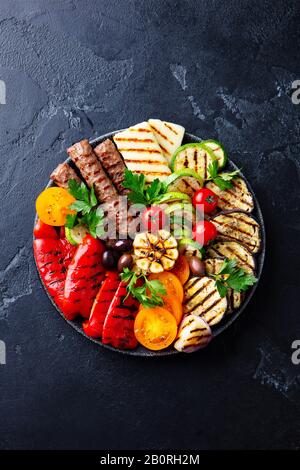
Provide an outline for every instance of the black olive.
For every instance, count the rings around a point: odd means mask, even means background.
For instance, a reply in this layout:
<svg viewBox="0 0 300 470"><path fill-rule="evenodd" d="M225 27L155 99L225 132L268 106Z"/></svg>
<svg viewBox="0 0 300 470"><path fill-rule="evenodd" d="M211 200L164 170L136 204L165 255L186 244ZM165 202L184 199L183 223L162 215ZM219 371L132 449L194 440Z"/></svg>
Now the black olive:
<svg viewBox="0 0 300 470"><path fill-rule="evenodd" d="M105 269L106 268L108 270L114 269L115 268L117 263L112 250L105 250L102 256L102 263Z"/></svg>
<svg viewBox="0 0 300 470"><path fill-rule="evenodd" d="M114 245L114 249L120 252L123 252L131 250L133 242L131 239L123 239L125 240L120 240L116 241Z"/></svg>
<svg viewBox="0 0 300 470"><path fill-rule="evenodd" d="M121 272L122 272L124 268L128 268L131 269L133 264L133 258L131 254L127 253L121 256L118 262L118 271Z"/></svg>
<svg viewBox="0 0 300 470"><path fill-rule="evenodd" d="M196 276L205 276L205 266L203 262L197 257L195 256L193 256L189 258L189 264L191 273Z"/></svg>

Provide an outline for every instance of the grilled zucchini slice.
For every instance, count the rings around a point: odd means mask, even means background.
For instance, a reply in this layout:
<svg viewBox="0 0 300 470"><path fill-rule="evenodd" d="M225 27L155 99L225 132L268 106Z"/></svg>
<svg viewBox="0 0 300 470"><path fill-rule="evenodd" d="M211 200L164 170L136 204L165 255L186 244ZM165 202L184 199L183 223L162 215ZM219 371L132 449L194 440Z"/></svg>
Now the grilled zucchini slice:
<svg viewBox="0 0 300 470"><path fill-rule="evenodd" d="M204 144L213 151L214 154L218 162L218 164L219 168L223 168L225 165L227 161L227 155L223 147L218 141L210 139L211 140L206 140L202 142Z"/></svg>
<svg viewBox="0 0 300 470"><path fill-rule="evenodd" d="M227 305L228 305L226 297L222 298L219 294L213 279L205 276L201 278L197 277L191 278L184 286L185 295L184 302L184 314L194 314L200 316L211 326L219 323L222 319L227 309Z"/></svg>
<svg viewBox="0 0 300 470"><path fill-rule="evenodd" d="M231 182L233 186L231 189L221 190L213 181L209 181L206 185L206 187L212 190L218 197L218 207L223 210L229 210L236 209L241 210L245 212L252 212L254 208L254 203L252 195L248 189L246 183L242 178L239 177L232 180Z"/></svg>
<svg viewBox="0 0 300 470"><path fill-rule="evenodd" d="M182 146L176 151L172 158L171 163L171 168L174 173L181 170L191 169L195 171L203 180L207 179L208 175L208 167L216 158L211 150L202 143L191 143Z"/></svg>
<svg viewBox="0 0 300 470"><path fill-rule="evenodd" d="M198 316L192 314L186 316L182 321L179 328L177 339L174 345L175 349L180 352L190 353L206 347L212 338L212 334L211 330L209 326L204 319Z"/></svg>
<svg viewBox="0 0 300 470"><path fill-rule="evenodd" d="M244 296L243 292L238 292L228 288L227 295L227 302L228 304L226 314L231 313L236 309L240 307L243 301ZM209 276L218 274L221 269L225 259L217 258L209 258L204 261L206 274Z"/></svg>
<svg viewBox="0 0 300 470"><path fill-rule="evenodd" d="M224 211L211 218L211 221L215 226L219 234L220 238L226 238L244 244L250 252L257 253L261 247L261 242L260 227L257 221L247 213L240 211L236 211Z"/></svg>
<svg viewBox="0 0 300 470"><path fill-rule="evenodd" d="M226 240L222 241L218 240L208 246L206 251L207 257L212 258L218 258L222 257L230 259L236 259L238 267L242 268L250 274L254 274L255 270L255 261L254 257L250 251L244 246L239 243L232 241Z"/></svg>
<svg viewBox="0 0 300 470"><path fill-rule="evenodd" d="M174 173L168 177L165 181L167 187L167 191L178 192L186 194L191 197L192 197L197 190L201 189L203 185L203 181L201 177L195 171L191 170L181 170Z"/></svg>

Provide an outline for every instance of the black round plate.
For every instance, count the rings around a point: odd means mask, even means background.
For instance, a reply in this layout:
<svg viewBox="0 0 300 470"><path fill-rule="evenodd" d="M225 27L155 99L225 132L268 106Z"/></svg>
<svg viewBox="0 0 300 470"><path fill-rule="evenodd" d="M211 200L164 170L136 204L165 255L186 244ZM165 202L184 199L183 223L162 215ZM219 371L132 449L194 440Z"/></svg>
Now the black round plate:
<svg viewBox="0 0 300 470"><path fill-rule="evenodd" d="M87 336L84 332L81 325L81 320L77 319L73 321L66 320L62 312L53 301L46 288L40 275L38 275L49 298L53 305L59 313L76 331L84 336L91 341L98 344L98 345L116 352L136 356L156 357L173 355L178 353L172 346L167 349L159 351L151 351L140 345L135 350L120 350L107 345L102 344L100 340L94 339ZM261 228L262 246L261 250L256 256L256 278L260 279L263 267L265 252L265 228L262 213L257 199L250 185L241 171L241 176L246 182L251 193L252 193L255 205L253 215L259 223ZM253 295L259 282L257 282L252 288L247 291L246 296L241 307L223 319L217 326L212 328L213 335L214 337L218 335L234 322L237 318L245 309ZM106 139L112 138L119 130L101 136L89 142L94 147ZM202 142L200 138L186 132L183 140L183 144L195 142ZM228 159L226 166L227 169L231 171L239 169L232 161ZM53 186L53 182L49 181L47 187ZM69 157L65 162L70 162Z"/></svg>

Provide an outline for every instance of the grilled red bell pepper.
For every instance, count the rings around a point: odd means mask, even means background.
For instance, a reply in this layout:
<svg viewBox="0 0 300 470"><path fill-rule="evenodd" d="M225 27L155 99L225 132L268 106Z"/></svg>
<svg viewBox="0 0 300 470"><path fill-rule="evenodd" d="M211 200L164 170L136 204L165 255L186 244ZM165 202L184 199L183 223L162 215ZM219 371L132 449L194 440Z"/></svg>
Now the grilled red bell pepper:
<svg viewBox="0 0 300 470"><path fill-rule="evenodd" d="M105 271L102 262L102 255L104 251L104 246L100 240L96 239L87 234L82 243L78 246L74 256L68 268L65 284L64 295L64 304L63 313L67 319L72 320L78 315L88 318L96 295L105 276Z"/></svg>
<svg viewBox="0 0 300 470"><path fill-rule="evenodd" d="M114 297L107 313L104 323L102 337L102 342L105 344L109 344L118 349L134 349L138 343L135 337L134 330L134 322L138 309L140 303L130 295L126 298L127 294L126 283L120 282Z"/></svg>
<svg viewBox="0 0 300 470"><path fill-rule="evenodd" d="M106 278L98 292L93 304L90 315L89 320L83 323L83 329L87 335L94 338L98 338L102 336L103 327L104 321L111 303L118 287L120 282L119 273L111 271L106 273Z"/></svg>
<svg viewBox="0 0 300 470"><path fill-rule="evenodd" d="M58 307L63 311L64 297L64 285L66 277L67 269L75 252L75 247L66 240L62 240L49 238L47 239L37 239L33 241L34 254L37 266L41 277L49 293Z"/></svg>
<svg viewBox="0 0 300 470"><path fill-rule="evenodd" d="M58 239L59 237L57 232L54 227L47 224L46 224L39 219L38 219L34 227L34 237L37 239Z"/></svg>

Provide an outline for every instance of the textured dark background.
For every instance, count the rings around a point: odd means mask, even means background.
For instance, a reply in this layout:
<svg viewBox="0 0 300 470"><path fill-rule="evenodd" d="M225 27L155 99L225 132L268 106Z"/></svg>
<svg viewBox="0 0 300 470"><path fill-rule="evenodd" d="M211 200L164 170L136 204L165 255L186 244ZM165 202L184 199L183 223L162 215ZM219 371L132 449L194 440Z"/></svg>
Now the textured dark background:
<svg viewBox="0 0 300 470"><path fill-rule="evenodd" d="M300 77L299 54L300 46L298 1L248 1L102 0L98 1L60 0L0 0L0 78L7 84L7 104L0 106L1 182L0 337L7 345L7 364L0 366L0 449L130 449L298 448L300 444L300 367L291 363L291 342L300 337L299 318L299 249L300 106L291 103L291 83ZM217 138L223 143L233 161L242 166L260 201L267 229L267 257L263 276L255 297L240 319L200 354L153 360L138 359L103 350L85 339L68 326L52 307L39 282L32 259L31 245L35 198L47 182L50 171L65 158L65 147L84 136L91 137L149 118L158 117L183 124L187 130L204 138Z"/></svg>

